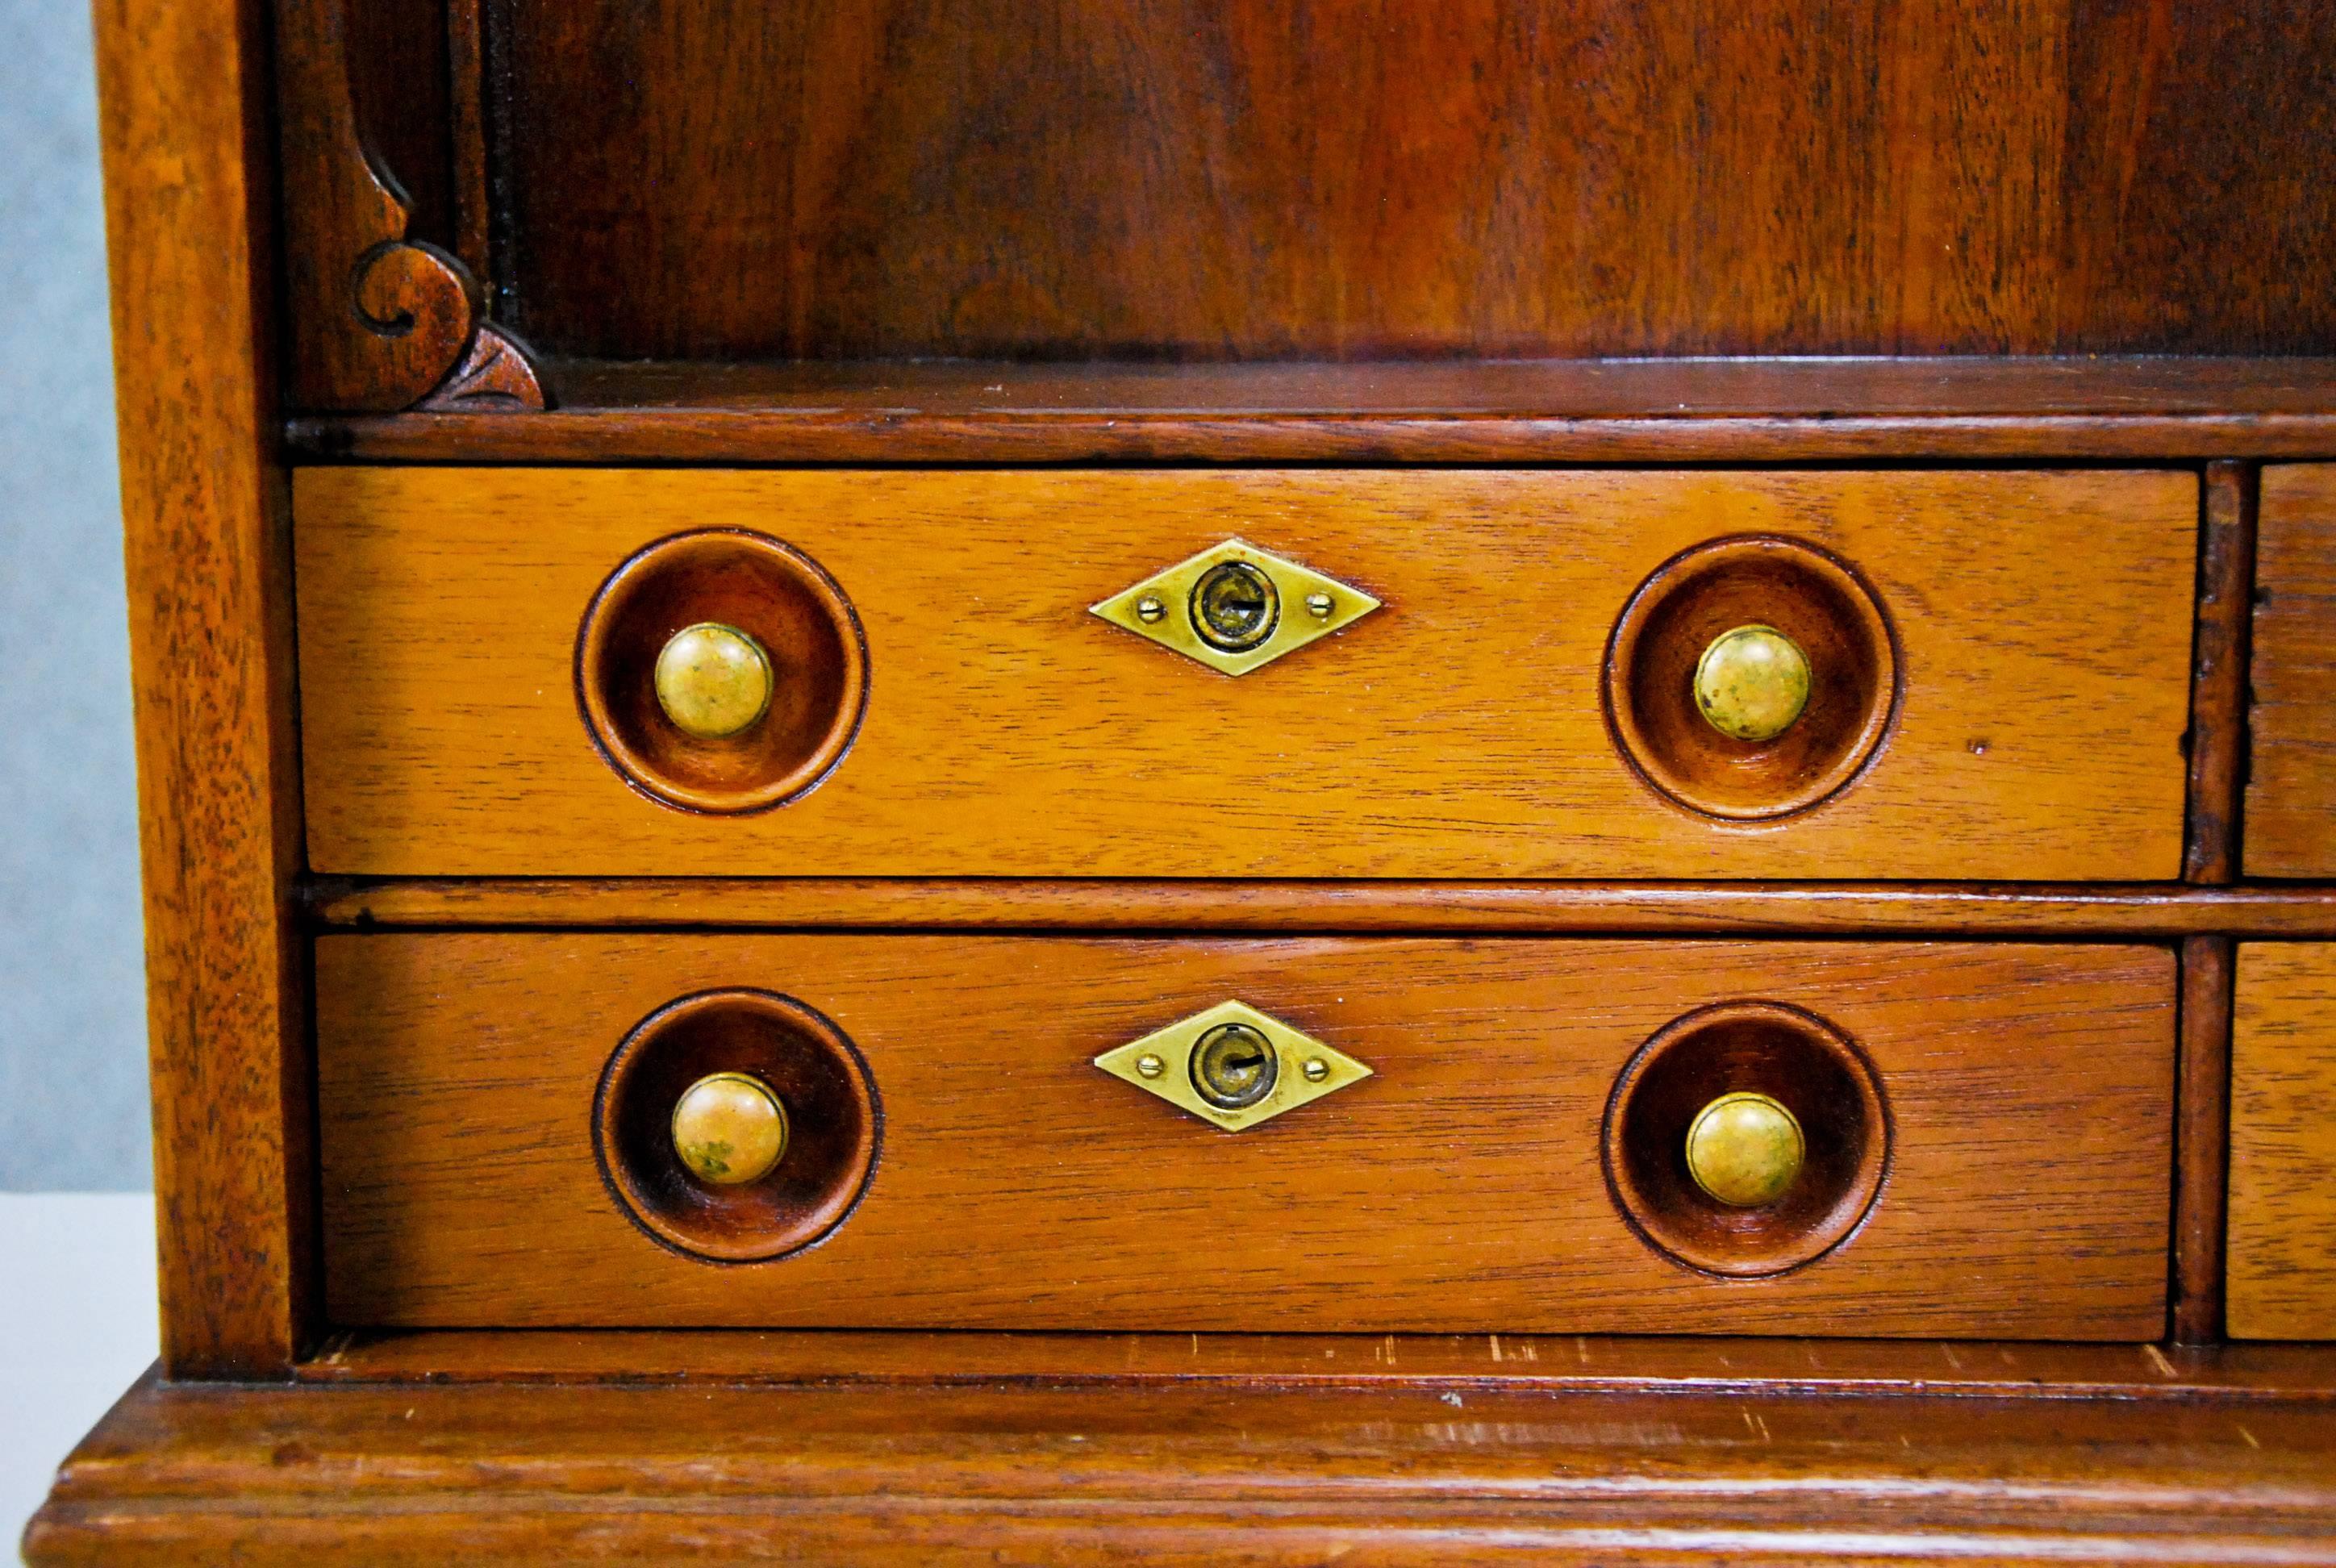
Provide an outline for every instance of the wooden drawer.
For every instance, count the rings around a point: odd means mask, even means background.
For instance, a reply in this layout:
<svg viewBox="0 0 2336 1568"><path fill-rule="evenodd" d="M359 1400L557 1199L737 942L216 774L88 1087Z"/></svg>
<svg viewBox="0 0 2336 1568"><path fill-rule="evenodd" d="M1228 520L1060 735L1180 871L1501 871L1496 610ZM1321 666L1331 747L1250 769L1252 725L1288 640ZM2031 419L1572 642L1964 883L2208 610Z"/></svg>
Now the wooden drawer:
<svg viewBox="0 0 2336 1568"><path fill-rule="evenodd" d="M894 874L2154 879L2178 872L2197 492L2192 476L2141 472L1801 473L1475 472L725 472L348 469L304 470L297 479L298 630L309 855L320 872L374 874ZM678 809L628 784L595 746L579 703L579 627L609 574L653 541L703 528L764 531L813 559L853 609L865 660L864 714L825 782L776 808L728 815ZM1691 810L1625 756L1605 671L1611 638L1640 585L1684 552L1747 535L1834 562L1872 603L1887 667L1843 672L1815 655L1818 699L1874 703L1867 760L1817 804L1755 821ZM1089 607L1233 536L1376 596L1385 608L1236 679L1089 614ZM1788 612L1754 581L1735 613L1759 620ZM1689 673L1650 678L1650 702L1685 701ZM1650 724L1641 752L1689 745ZM686 591L660 611L676 623L699 612Z"/></svg>
<svg viewBox="0 0 2336 1568"><path fill-rule="evenodd" d="M2232 1048L2226 1311L2229 1334L2241 1339L2336 1339L2336 1124L2329 1114L2336 1100L2336 946L2319 944L2246 944L2238 950Z"/></svg>
<svg viewBox="0 0 2336 1568"><path fill-rule="evenodd" d="M2249 875L2301 878L2336 875L2336 465L2268 466L2262 473L2252 667L2251 765L2244 815L2244 865Z"/></svg>
<svg viewBox="0 0 2336 1568"><path fill-rule="evenodd" d="M1377 939L1290 940L487 933L327 936L316 943L322 1166L329 1315L346 1326L825 1326L1110 1329L1648 1331L2148 1339L2164 1330L2175 972L2164 950L2104 946ZM850 1043L874 1089L873 1169L845 1218L791 1256L716 1265L651 1237L619 1194L659 1180L633 1144L595 1133L642 1076L603 1076L617 1051L698 1050L650 1018L679 998L734 987L787 996ZM1368 1067L1372 1075L1234 1134L1095 1066L1097 1056L1235 998ZM1805 1125L1812 1206L1684 1212L1660 1096L1703 1096L1759 1082ZM1693 1058L1679 1042L1749 1004L1779 1027L1828 1033L1870 1076L1875 1113L1767 1035L1727 1035L1719 1057ZM1794 1266L1737 1278L1797 1243L1804 1224L1836 1242ZM1679 1237L1708 1220L1736 1228L1687 1267ZM1854 1164L1879 1189L1832 1208L1831 1187ZM674 1054L661 1069L676 1084L712 1060ZM1871 1158L1837 1159L1861 1127L1873 1135Z"/></svg>

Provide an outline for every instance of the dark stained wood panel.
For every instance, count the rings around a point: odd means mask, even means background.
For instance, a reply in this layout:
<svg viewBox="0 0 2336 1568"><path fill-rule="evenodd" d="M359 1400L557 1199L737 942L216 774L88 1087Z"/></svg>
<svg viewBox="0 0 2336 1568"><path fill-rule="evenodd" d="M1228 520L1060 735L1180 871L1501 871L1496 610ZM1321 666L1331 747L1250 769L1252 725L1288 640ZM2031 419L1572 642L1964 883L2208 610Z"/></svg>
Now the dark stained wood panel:
<svg viewBox="0 0 2336 1568"><path fill-rule="evenodd" d="M2262 472L2252 656L2251 762L2244 827L2244 860L2248 873L2262 877L2315 878L2336 875L2336 464L2272 465Z"/></svg>
<svg viewBox="0 0 2336 1568"><path fill-rule="evenodd" d="M135 713L163 1358L173 1375L193 1378L277 1377L306 1346L315 1293L306 968L294 883L301 864L286 476L277 458L267 152L268 24L258 0L195 6L103 0L93 9L106 188L130 646ZM73 771L82 759L56 755L48 765Z"/></svg>
<svg viewBox="0 0 2336 1568"><path fill-rule="evenodd" d="M1348 0L832 0L785 5L697 5L669 0L500 0L492 16L509 58L503 170L512 323L552 353L624 358L1161 355L1207 358L1784 353L2324 352L2336 343L2336 187L2313 174L2336 156L2336 11L2292 0L2175 6L2166 0L1461 0L1401 6Z"/></svg>
<svg viewBox="0 0 2336 1568"><path fill-rule="evenodd" d="M740 1326L1329 1331L1711 1332L2149 1339L2164 1330L2171 1161L2174 960L2163 949L2032 945L1158 940L453 933L330 936L317 941L326 1272L332 1320L343 1325L539 1328ZM1599 1128L1616 1075L1645 1039L1687 1011L1747 998L1805 1007L1854 1039L1880 1075L1892 1127L1886 1185L1859 1232L1818 1261L1769 1279L1719 1279L1658 1254L1621 1218L1601 1176ZM865 1059L883 1111L882 1151L860 1207L820 1246L770 1263L713 1266L653 1242L608 1196L589 1134L596 1082L620 1037L675 998L738 985L793 995L849 1035ZM1377 1076L1231 1135L1093 1067L1095 1055L1231 997L1241 998L1371 1066Z"/></svg>

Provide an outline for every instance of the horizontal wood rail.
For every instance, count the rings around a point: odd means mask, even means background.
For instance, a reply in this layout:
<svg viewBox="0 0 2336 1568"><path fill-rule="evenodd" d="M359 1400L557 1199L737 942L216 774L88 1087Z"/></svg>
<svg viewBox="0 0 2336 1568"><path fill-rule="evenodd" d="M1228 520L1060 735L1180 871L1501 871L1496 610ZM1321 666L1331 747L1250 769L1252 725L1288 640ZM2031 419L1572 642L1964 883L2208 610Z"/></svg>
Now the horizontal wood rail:
<svg viewBox="0 0 2336 1568"><path fill-rule="evenodd" d="M2336 887L2202 887L2171 883L2039 884L1342 881L825 878L774 879L418 879L369 881L316 878L308 887L311 918L327 929L544 926L643 929L801 927L943 930L1432 931L1496 933L1905 935L2175 939L2205 934L2278 939L2336 936Z"/></svg>
<svg viewBox="0 0 2336 1568"><path fill-rule="evenodd" d="M297 460L545 463L589 462L929 463L1146 461L1626 463L1939 460L2165 462L2336 455L2336 359L2137 358L1523 360L1326 364L813 363L760 365L567 362L546 370L560 408L512 420L490 414L326 415L292 419L287 432Z"/></svg>

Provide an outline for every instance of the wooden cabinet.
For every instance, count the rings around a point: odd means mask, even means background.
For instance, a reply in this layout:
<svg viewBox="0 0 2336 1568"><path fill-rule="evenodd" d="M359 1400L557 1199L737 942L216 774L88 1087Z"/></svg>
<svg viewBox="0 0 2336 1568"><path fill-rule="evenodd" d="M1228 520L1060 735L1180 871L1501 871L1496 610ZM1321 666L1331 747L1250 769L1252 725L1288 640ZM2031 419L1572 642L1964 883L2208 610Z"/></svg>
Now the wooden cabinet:
<svg viewBox="0 0 2336 1568"><path fill-rule="evenodd" d="M33 1563L902 1561L1852 1561L2336 1560L2336 1362L2329 1335L2324 1025L2336 932L2336 9L2262 0L2212 5L1721 3L684 5L665 0L131 0L99 10L147 891L165 1362L80 1453L27 1539Z"/></svg>

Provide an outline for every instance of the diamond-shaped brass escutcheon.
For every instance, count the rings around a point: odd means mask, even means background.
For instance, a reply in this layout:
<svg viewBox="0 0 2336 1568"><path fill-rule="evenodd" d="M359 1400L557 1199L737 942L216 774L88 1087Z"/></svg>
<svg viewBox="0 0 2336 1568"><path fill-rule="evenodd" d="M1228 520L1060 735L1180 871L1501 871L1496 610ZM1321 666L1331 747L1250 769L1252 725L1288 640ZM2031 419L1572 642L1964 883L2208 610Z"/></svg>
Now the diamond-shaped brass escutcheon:
<svg viewBox="0 0 2336 1568"><path fill-rule="evenodd" d="M1239 1001L1231 999L1095 1057L1094 1065L1224 1130L1237 1133L1372 1076L1373 1069L1299 1030Z"/></svg>
<svg viewBox="0 0 2336 1568"><path fill-rule="evenodd" d="M1243 675L1352 623L1380 607L1380 600L1360 590L1235 538L1201 552L1091 607L1092 614L1230 676Z"/></svg>

